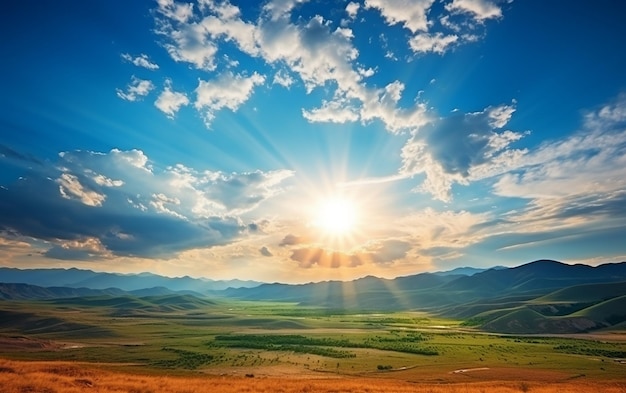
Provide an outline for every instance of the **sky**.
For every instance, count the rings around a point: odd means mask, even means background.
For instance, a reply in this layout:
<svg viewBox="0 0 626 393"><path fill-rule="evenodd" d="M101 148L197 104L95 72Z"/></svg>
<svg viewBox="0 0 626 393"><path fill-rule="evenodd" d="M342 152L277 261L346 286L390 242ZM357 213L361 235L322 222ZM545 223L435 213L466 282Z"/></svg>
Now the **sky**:
<svg viewBox="0 0 626 393"><path fill-rule="evenodd" d="M0 14L0 266L23 268L72 267L101 271L297 283L324 280L348 280L369 275L387 278L464 267L514 266L542 258L593 265L626 260L626 23L626 3L613 1L471 0L407 0L319 1L313 0L219 1L138 0L133 2L64 0L57 2L26 0L7 3Z"/></svg>

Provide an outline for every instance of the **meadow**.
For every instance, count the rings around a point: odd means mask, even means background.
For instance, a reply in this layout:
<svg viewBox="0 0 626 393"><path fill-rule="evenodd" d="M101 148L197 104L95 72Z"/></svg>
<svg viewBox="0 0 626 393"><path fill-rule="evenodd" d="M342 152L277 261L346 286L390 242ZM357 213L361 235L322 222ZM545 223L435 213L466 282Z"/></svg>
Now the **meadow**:
<svg viewBox="0 0 626 393"><path fill-rule="evenodd" d="M86 390L104 392L179 392L208 391L241 392L376 392L380 391L417 392L550 392L587 391L626 392L626 332L617 330L584 335L520 336L485 333L467 326L463 320L451 320L416 311L386 312L331 310L286 303L209 300L179 295L156 297L110 297L0 302L0 392L69 392Z"/></svg>

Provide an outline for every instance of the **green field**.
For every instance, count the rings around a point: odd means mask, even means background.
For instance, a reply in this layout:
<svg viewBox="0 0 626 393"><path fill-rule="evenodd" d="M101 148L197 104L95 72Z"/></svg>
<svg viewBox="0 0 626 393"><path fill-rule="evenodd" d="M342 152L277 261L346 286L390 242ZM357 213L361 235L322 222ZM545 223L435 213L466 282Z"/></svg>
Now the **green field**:
<svg viewBox="0 0 626 393"><path fill-rule="evenodd" d="M626 357L626 342L618 339L624 335L616 333L576 338L568 336L513 336L485 333L469 327L466 321L446 319L419 312L380 313L330 310L287 303L214 301L179 295L155 297L82 298L41 301L0 301L0 358L19 360L65 360L117 365L152 373L206 373L244 375L280 372L331 373L346 375L364 375L391 376L408 380L447 380L450 374L460 370L511 370L550 371L562 378L585 378L622 381L626 366L618 360Z"/></svg>

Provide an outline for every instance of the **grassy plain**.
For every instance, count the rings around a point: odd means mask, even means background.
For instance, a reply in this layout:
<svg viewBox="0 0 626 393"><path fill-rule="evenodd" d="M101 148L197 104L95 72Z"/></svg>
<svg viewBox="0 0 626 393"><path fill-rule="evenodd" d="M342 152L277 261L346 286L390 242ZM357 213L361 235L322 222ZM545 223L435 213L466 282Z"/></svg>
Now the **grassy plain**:
<svg viewBox="0 0 626 393"><path fill-rule="evenodd" d="M597 391L626 393L626 347L625 332L607 332L601 335L539 337L487 334L462 326L463 321L444 319L418 312L375 313L335 311L284 303L209 301L188 297L156 297L152 298L70 299L31 302L0 301L0 392L67 392L87 390L105 392L179 392L208 391L241 392L376 392L380 391L443 392L540 392Z"/></svg>

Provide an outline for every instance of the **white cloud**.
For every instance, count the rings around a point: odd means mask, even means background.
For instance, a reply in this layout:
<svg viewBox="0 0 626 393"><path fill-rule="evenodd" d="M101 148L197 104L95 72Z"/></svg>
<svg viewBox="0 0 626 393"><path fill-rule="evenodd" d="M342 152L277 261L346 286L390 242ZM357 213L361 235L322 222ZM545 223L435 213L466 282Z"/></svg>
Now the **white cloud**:
<svg viewBox="0 0 626 393"><path fill-rule="evenodd" d="M273 81L273 84L278 84L287 88L288 88L295 82L293 78L287 73L285 71L281 70L275 74Z"/></svg>
<svg viewBox="0 0 626 393"><path fill-rule="evenodd" d="M522 138L524 134L508 130L499 130L506 125L515 109L513 106L503 105L496 107L490 107L480 112L465 114L454 112L451 116L435 120L412 135L403 148L401 153L403 165L399 173L409 176L423 174L427 177L417 190L430 193L437 199L444 201L451 201L451 188L454 183L466 185L471 181L493 176L499 171L505 170L513 161L518 159L522 151L509 149L509 145Z"/></svg>
<svg viewBox="0 0 626 393"><path fill-rule="evenodd" d="M386 21L390 25L402 23L404 27L408 29L413 33L420 31L427 31L429 24L427 18L428 11L434 2L434 0L365 0L365 8L375 8L379 10Z"/></svg>
<svg viewBox="0 0 626 393"><path fill-rule="evenodd" d="M215 116L215 112L225 108L235 111L239 108L239 106L249 99L255 86L265 83L265 77L255 72L250 77L240 75L236 75L231 72L228 72L221 75L216 79L208 81L200 80L196 90L197 98L194 104L197 110L202 112L206 125L210 125Z"/></svg>
<svg viewBox="0 0 626 393"><path fill-rule="evenodd" d="M311 122L328 122L341 123L358 121L359 117L358 113L354 109L344 102L336 101L323 101L322 107L313 109L309 111L303 109L303 117Z"/></svg>
<svg viewBox="0 0 626 393"><path fill-rule="evenodd" d="M432 52L442 54L448 49L448 47L457 42L459 38L457 35L444 35L439 32L433 34L423 33L413 36L409 41L410 48L417 53L425 53Z"/></svg>
<svg viewBox="0 0 626 393"><path fill-rule="evenodd" d="M206 17L199 23L198 27L204 29L203 33L207 35L210 39L214 41L220 38L234 42L244 52L253 55L258 53L258 48L255 36L257 29L255 25L245 22L238 18L239 14L235 12L229 12L227 18L210 15Z"/></svg>
<svg viewBox="0 0 626 393"><path fill-rule="evenodd" d="M350 36L345 34L345 29L339 29L332 31L326 21L320 16L315 16L303 26L296 26L283 21L263 23L260 27L258 39L261 50L261 54L265 60L271 63L282 61L286 63L294 72L300 76L309 92L318 87L323 86L328 82L335 82L339 91L354 90L361 77L352 68L350 62L357 58L358 52L352 45L350 41Z"/></svg>
<svg viewBox="0 0 626 393"><path fill-rule="evenodd" d="M368 69L362 68L358 68L358 72L362 77L366 78L370 77L374 75L376 71L372 68L366 68Z"/></svg>
<svg viewBox="0 0 626 393"><path fill-rule="evenodd" d="M361 121L366 122L378 119L384 122L389 132L398 133L404 130L417 130L429 121L429 117L426 108L423 104L417 103L411 108L399 108L397 104L402 97L404 88L404 84L398 81L394 81L383 88L375 90L367 90L363 92L363 105L360 111L360 115Z"/></svg>
<svg viewBox="0 0 626 393"><path fill-rule="evenodd" d="M157 64L151 62L146 54L142 54L138 56L133 58L130 54L124 52L121 56L123 60L130 62L136 66L145 68L151 70L155 70L160 68Z"/></svg>
<svg viewBox="0 0 626 393"><path fill-rule="evenodd" d="M463 29L461 25L450 20L450 16L451 15L447 14L442 16L439 19L440 24L444 27L450 30L455 33L460 33Z"/></svg>
<svg viewBox="0 0 626 393"><path fill-rule="evenodd" d="M587 115L582 130L564 139L542 144L536 149L527 152L513 161L507 171L494 186L496 193L502 196L538 199L558 199L596 195L610 199L626 190L626 116L626 97L620 97L617 101Z"/></svg>
<svg viewBox="0 0 626 393"><path fill-rule="evenodd" d="M268 13L272 20L276 20L287 17L290 13L297 5L308 2L310 0L270 0L263 8L264 12Z"/></svg>
<svg viewBox="0 0 626 393"><path fill-rule="evenodd" d="M170 55L175 61L192 63L197 69L209 71L215 70L215 56L217 52L217 46L209 42L197 43L189 43L186 39L178 38L176 44L166 44L165 47ZM176 34L173 31L172 37L181 36L184 34Z"/></svg>
<svg viewBox="0 0 626 393"><path fill-rule="evenodd" d="M124 182L121 180L114 180L106 177L100 174L96 174L94 175L93 179L95 183L101 186L110 187L119 187L124 185Z"/></svg>
<svg viewBox="0 0 626 393"><path fill-rule="evenodd" d="M177 3L173 0L157 0L158 6L158 11L167 17L175 20L181 23L187 22L193 15L193 3Z"/></svg>
<svg viewBox="0 0 626 393"><path fill-rule="evenodd" d="M138 150L122 151L114 149L107 153L76 151L62 153L56 166L39 167L41 172L33 171L29 177L14 184L0 192L0 226L26 237L48 241L57 245L47 256L73 258L90 257L85 239L95 239L91 244L100 244L114 255L168 257L184 250L207 247L234 242L253 229L255 209L263 202L282 193L284 183L295 174L289 170L257 171L234 173L193 169L180 164L162 169L157 169L150 165L147 156ZM38 190L28 198L24 198L25 192L34 189ZM244 224L243 214L251 220L249 225ZM63 244L72 249L66 251Z"/></svg>
<svg viewBox="0 0 626 393"><path fill-rule="evenodd" d="M450 3L446 4L445 9L451 12L462 13L468 13L479 22L487 19L498 18L502 16L502 10L492 0L454 0Z"/></svg>
<svg viewBox="0 0 626 393"><path fill-rule="evenodd" d="M155 106L160 110L166 114L169 118L173 118L181 107L189 104L189 100L185 94L180 92L176 92L171 89L171 80L167 79L165 85L165 89L159 96L155 102Z"/></svg>
<svg viewBox="0 0 626 393"><path fill-rule="evenodd" d="M107 258L112 256L112 255L97 238L89 237L71 240L59 240L52 242L55 244L43 254L49 258L65 260L89 260Z"/></svg>
<svg viewBox="0 0 626 393"><path fill-rule="evenodd" d="M515 105L502 105L497 107L493 107L488 110L488 116L490 120L490 125L496 128L502 128L508 123L512 116L515 111ZM515 101L512 102L515 104Z"/></svg>
<svg viewBox="0 0 626 393"><path fill-rule="evenodd" d="M367 85L364 79L373 75L374 70L358 62L359 52L353 43L354 33L350 28L334 27L333 22L317 14L309 18L290 18L291 12L307 0L276 0L266 3L255 21L245 21L239 8L227 1L217 2L202 0L193 15L187 18L177 18L172 13L160 12L167 18L160 21L158 31L167 39L164 45L174 60L187 62L202 70L213 71L217 68L215 57L223 41L230 43L247 55L264 60L266 64L285 71L274 74L273 83L287 87L293 85L293 76L299 76L309 94L317 88L325 88L328 94L317 108L304 108L301 112L308 120L335 122L358 121L365 123L377 120L382 121L390 132L396 133L405 130L415 130L429 120L426 107L418 102L410 107L401 107L398 100L393 100L386 89ZM427 19L435 0L395 0L389 1L367 0L363 7L378 10L389 25L400 24L411 32L408 44L415 53L433 52L442 54L452 47L470 41L477 35L458 32L451 34L429 31L434 24ZM205 121L209 125L218 109L224 107L237 108L239 104L227 105L219 92L213 100L203 93L196 103L196 108L203 108ZM355 1L346 5L347 16L355 16L362 6ZM202 82L197 91L211 90L212 82ZM392 58L397 59L383 41L383 47ZM472 28L460 23L466 30ZM457 13L457 19L463 16Z"/></svg>
<svg viewBox="0 0 626 393"><path fill-rule="evenodd" d="M83 204L96 207L101 206L106 198L106 195L88 189L82 185L76 176L66 173L62 173L56 181L59 186L59 191L62 197L68 199L80 200Z"/></svg>
<svg viewBox="0 0 626 393"><path fill-rule="evenodd" d="M355 2L351 2L349 3L348 3L345 9L346 12L349 18L353 19L357 17L356 16L360 7L360 4Z"/></svg>
<svg viewBox="0 0 626 393"><path fill-rule="evenodd" d="M130 101L136 101L142 97L147 96L154 88L154 84L149 80L143 80L136 77L132 75L131 82L127 87L125 92L120 89L116 89L117 96L125 100Z"/></svg>
<svg viewBox="0 0 626 393"><path fill-rule="evenodd" d="M214 57L217 50L217 40L221 39L232 42L249 55L263 58L268 64L286 66L289 72L299 76L309 93L317 87L328 87L335 89L332 100L326 100L320 108L301 111L310 120L340 122L361 120L367 122L377 119L382 120L393 133L403 129L413 129L424 122L424 107L420 105L406 109L397 108L396 103L388 101L388 93L383 89L367 88L361 79L372 74L372 70L353 65L359 53L352 44L353 33L350 29L340 28L332 30L330 22L318 15L294 25L285 16L300 2L288 1L275 1L266 5L262 14L256 25L243 21L237 8L226 2L219 4L230 9L226 16L221 15L213 2L203 2L200 8L218 14L206 16L193 23L181 24L175 28L165 20L161 32L171 40L166 46L175 59L181 59L193 63L196 67L211 70L215 69ZM246 96L250 84L241 84L239 89L217 91L213 85L226 85L228 77L222 77L215 81L201 82L197 89L198 99L195 104L198 109L203 111L205 121L209 126L219 108L227 107L234 110L242 103L239 97ZM292 75L279 73L274 77L274 83L289 85L293 82ZM203 48L209 48L207 56L201 55ZM196 45L190 50L190 41Z"/></svg>

